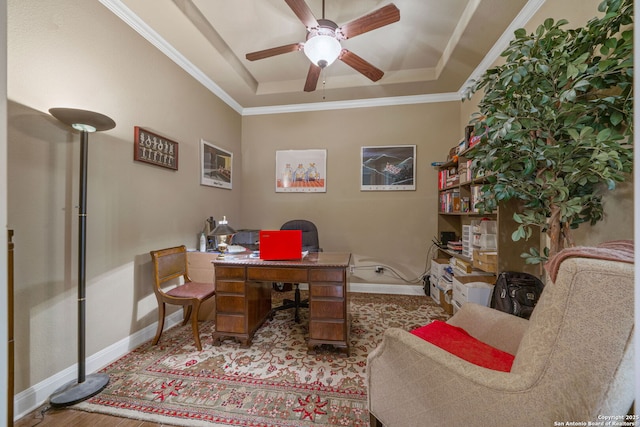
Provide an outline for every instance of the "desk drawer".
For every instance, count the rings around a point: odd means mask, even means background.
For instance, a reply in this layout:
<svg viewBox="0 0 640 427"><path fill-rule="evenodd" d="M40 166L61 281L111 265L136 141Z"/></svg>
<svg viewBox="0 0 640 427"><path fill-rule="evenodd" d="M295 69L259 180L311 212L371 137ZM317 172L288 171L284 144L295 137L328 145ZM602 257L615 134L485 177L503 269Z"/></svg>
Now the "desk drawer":
<svg viewBox="0 0 640 427"><path fill-rule="evenodd" d="M311 269L309 273L309 280L313 282L317 281L338 282L342 282L344 279L345 270L341 269Z"/></svg>
<svg viewBox="0 0 640 427"><path fill-rule="evenodd" d="M327 322L309 321L309 337L315 340L340 341L346 341L346 327L344 322Z"/></svg>
<svg viewBox="0 0 640 427"><path fill-rule="evenodd" d="M222 295L218 294L215 298L216 298L216 308L219 313L231 313L244 314L245 310L245 300L244 296L236 296Z"/></svg>
<svg viewBox="0 0 640 427"><path fill-rule="evenodd" d="M233 315L217 314L216 317L215 330L216 332L231 333L237 333L239 334L246 333L245 321L244 316Z"/></svg>
<svg viewBox="0 0 640 427"><path fill-rule="evenodd" d="M216 283L216 293L233 293L244 294L245 282L241 281L237 281L217 280Z"/></svg>
<svg viewBox="0 0 640 427"><path fill-rule="evenodd" d="M231 279L244 280L245 276L245 267L218 266L214 266L215 275L216 279Z"/></svg>
<svg viewBox="0 0 640 427"><path fill-rule="evenodd" d="M316 300L312 299L310 302L310 312L312 313L314 319L344 319L344 301L338 301Z"/></svg>
<svg viewBox="0 0 640 427"><path fill-rule="evenodd" d="M310 297L329 297L344 298L344 287L342 283L338 284L330 283L312 283L310 286Z"/></svg>
<svg viewBox="0 0 640 427"><path fill-rule="evenodd" d="M258 281L273 281L278 282L303 283L307 283L307 269L283 268L247 267L247 280Z"/></svg>

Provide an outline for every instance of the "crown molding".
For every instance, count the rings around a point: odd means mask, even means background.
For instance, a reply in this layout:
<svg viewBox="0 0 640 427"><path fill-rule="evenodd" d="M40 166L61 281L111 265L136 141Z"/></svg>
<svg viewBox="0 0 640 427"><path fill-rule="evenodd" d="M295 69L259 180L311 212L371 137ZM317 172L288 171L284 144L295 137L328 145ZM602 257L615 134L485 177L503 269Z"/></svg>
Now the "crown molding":
<svg viewBox="0 0 640 427"><path fill-rule="evenodd" d="M98 0L107 8L182 68L210 91L242 116L277 114L374 107L457 101L464 99L468 90L481 75L496 61L512 39L515 30L525 26L547 0L529 0L525 6L511 23L492 48L456 93L449 93L379 98L299 104L280 105L264 107L243 107L163 38L143 21L119 0Z"/></svg>
<svg viewBox="0 0 640 427"><path fill-rule="evenodd" d="M155 31L143 21L132 11L119 0L99 0L102 4L163 53L193 77L210 91L238 113L242 114L243 107L230 96L212 80L205 75L201 70L192 63Z"/></svg>
<svg viewBox="0 0 640 427"><path fill-rule="evenodd" d="M444 102L457 101L461 100L459 93L445 93L441 94L417 95L412 96L390 97L366 99L343 101L336 101L312 103L300 104L293 104L276 106L243 108L242 115L244 116L276 114L319 111L373 107L390 106Z"/></svg>
<svg viewBox="0 0 640 427"><path fill-rule="evenodd" d="M458 93L461 98L466 98L467 91L474 85L476 80L483 74L499 59L502 52L506 49L514 37L514 31L525 26L545 2L547 0L529 0L525 6L503 33L469 77L465 83L461 87Z"/></svg>

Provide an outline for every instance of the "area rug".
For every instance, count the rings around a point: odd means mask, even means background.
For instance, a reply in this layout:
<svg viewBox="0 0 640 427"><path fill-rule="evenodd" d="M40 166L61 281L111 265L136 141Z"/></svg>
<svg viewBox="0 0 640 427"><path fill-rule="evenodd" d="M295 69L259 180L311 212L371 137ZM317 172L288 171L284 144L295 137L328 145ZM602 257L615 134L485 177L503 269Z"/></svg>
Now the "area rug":
<svg viewBox="0 0 640 427"><path fill-rule="evenodd" d="M233 340L225 340L219 347L212 346L213 321L204 322L200 328L203 351L196 351L190 325L175 327L163 333L159 345L144 344L101 371L110 374L110 381L105 391L75 407L86 411L104 413L170 425L187 426L244 426L248 427L307 426L369 426L366 395L365 372L367 354L378 345L386 328L395 327L411 330L435 319L445 320L449 316L428 297L369 294L351 294L349 310L351 314L350 353L348 357L330 347L322 347L313 355L307 354L306 338L308 309L301 310L301 323L294 323L292 310L281 311L258 330L250 348L243 348Z"/></svg>

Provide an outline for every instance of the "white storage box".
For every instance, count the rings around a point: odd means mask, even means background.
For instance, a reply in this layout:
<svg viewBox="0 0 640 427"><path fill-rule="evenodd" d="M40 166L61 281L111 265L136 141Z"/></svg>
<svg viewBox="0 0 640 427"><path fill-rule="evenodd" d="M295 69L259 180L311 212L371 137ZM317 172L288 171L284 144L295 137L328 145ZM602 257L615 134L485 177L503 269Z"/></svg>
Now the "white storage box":
<svg viewBox="0 0 640 427"><path fill-rule="evenodd" d="M462 236L462 241L469 240L469 239L471 235L471 225L463 225L462 228L463 229Z"/></svg>
<svg viewBox="0 0 640 427"><path fill-rule="evenodd" d="M438 279L431 275L429 280L430 282L430 295L435 302L439 304L440 302L440 291L438 287L437 286Z"/></svg>
<svg viewBox="0 0 640 427"><path fill-rule="evenodd" d="M471 242L472 240L471 225L463 225L463 235L462 239L463 245L462 255L472 260L472 247Z"/></svg>
<svg viewBox="0 0 640 427"><path fill-rule="evenodd" d="M453 282L445 279L444 277L441 277L438 282L438 288L439 288L445 292L453 289Z"/></svg>
<svg viewBox="0 0 640 427"><path fill-rule="evenodd" d="M497 249L497 238L496 234L481 234L479 239L480 243L480 248L483 250L493 250Z"/></svg>
<svg viewBox="0 0 640 427"><path fill-rule="evenodd" d="M453 286L453 299L460 306L467 302L472 302L480 305L489 306L490 301L493 290L493 284L495 281L495 276L464 276L460 277L454 277Z"/></svg>
<svg viewBox="0 0 640 427"><path fill-rule="evenodd" d="M438 258L436 259L432 259L431 264L430 277L434 277L438 279L444 275L444 270L449 264L449 258Z"/></svg>
<svg viewBox="0 0 640 427"><path fill-rule="evenodd" d="M497 232L497 221L484 220L486 221L480 221L480 233L483 234L496 234Z"/></svg>
<svg viewBox="0 0 640 427"><path fill-rule="evenodd" d="M452 304L453 314L455 315L457 311L461 308L461 304L453 299L452 297Z"/></svg>

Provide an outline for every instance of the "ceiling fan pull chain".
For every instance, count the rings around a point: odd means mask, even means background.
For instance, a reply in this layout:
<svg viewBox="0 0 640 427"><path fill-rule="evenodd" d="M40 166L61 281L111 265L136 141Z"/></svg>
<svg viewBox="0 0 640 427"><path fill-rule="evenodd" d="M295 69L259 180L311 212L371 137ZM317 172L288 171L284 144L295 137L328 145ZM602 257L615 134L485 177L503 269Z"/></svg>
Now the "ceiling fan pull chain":
<svg viewBox="0 0 640 427"><path fill-rule="evenodd" d="M326 100L326 68L323 68L321 71L322 83L322 97L323 101Z"/></svg>

